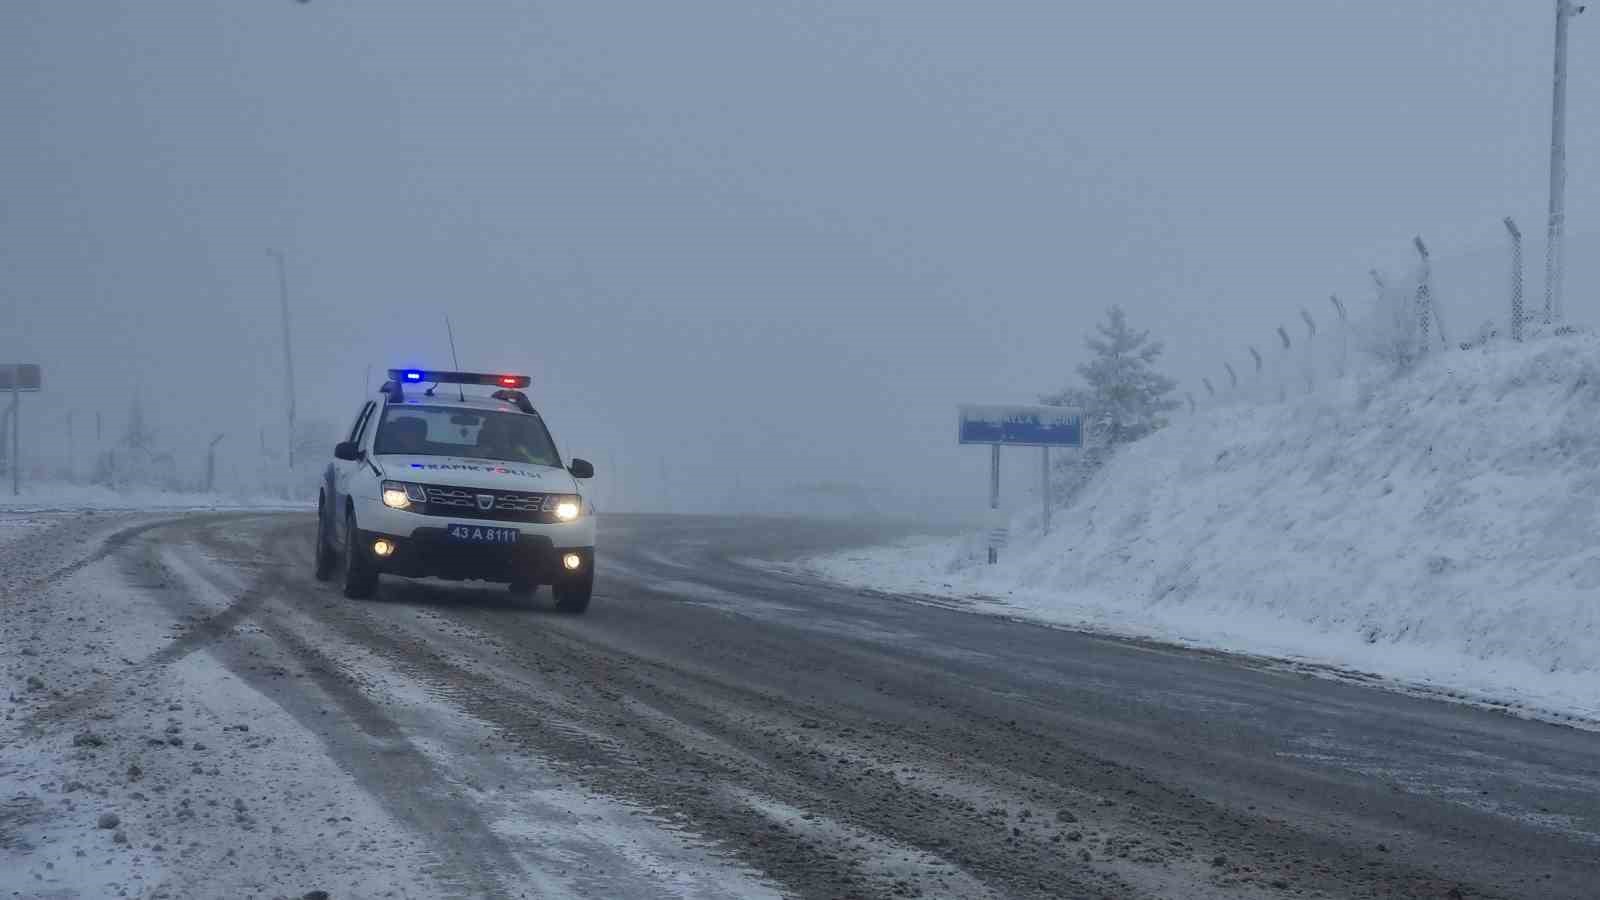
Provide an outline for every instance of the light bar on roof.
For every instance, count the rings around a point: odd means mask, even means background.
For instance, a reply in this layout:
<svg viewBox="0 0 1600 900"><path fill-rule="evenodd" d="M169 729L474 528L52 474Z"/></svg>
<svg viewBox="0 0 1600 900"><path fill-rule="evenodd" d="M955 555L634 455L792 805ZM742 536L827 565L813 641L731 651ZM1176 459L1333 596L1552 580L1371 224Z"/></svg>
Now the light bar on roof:
<svg viewBox="0 0 1600 900"><path fill-rule="evenodd" d="M416 369L392 369L387 372L390 380L400 384L418 384L427 383L476 385L502 388L523 389L531 386L531 377L525 375L473 373Z"/></svg>

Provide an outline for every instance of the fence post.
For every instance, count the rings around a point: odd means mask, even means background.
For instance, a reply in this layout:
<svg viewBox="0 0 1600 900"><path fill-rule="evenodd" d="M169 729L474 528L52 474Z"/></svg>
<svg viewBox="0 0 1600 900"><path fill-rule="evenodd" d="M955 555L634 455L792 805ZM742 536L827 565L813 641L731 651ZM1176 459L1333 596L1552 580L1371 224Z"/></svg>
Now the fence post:
<svg viewBox="0 0 1600 900"><path fill-rule="evenodd" d="M1432 317L1431 284L1431 263L1428 249L1419 235L1414 240L1414 247L1419 255L1420 263L1419 274L1415 297L1417 324L1419 331L1419 353L1425 354L1429 351L1430 337L1430 325Z"/></svg>
<svg viewBox="0 0 1600 900"><path fill-rule="evenodd" d="M1314 340L1317 335L1317 327L1313 317L1303 305L1300 309L1300 314L1308 329L1307 350L1306 356L1307 362L1307 392L1311 393L1314 389L1316 371L1315 344Z"/></svg>
<svg viewBox="0 0 1600 900"><path fill-rule="evenodd" d="M1344 377L1347 363L1348 325L1346 310L1341 300L1335 295L1330 295L1330 301L1336 310L1340 323L1340 354L1337 372L1340 378Z"/></svg>
<svg viewBox="0 0 1600 900"><path fill-rule="evenodd" d="M1281 366L1286 367L1290 362L1291 341L1285 328L1280 324L1276 329L1282 343ZM1283 403L1286 399L1286 386L1283 382L1287 374L1280 371L1278 375L1279 401Z"/></svg>
<svg viewBox="0 0 1600 900"><path fill-rule="evenodd" d="M1508 216L1503 221L1512 241L1511 268L1511 331L1513 340L1522 342L1525 315L1524 310L1523 242L1520 230L1512 218Z"/></svg>
<svg viewBox="0 0 1600 900"><path fill-rule="evenodd" d="M1216 393L1213 385L1209 378L1210 377L1203 377L1202 382L1208 393L1208 398L1215 398Z"/></svg>
<svg viewBox="0 0 1600 900"><path fill-rule="evenodd" d="M1235 370L1231 365L1231 363L1225 362L1224 366L1230 378L1230 386L1232 390L1237 391L1238 385L1238 378Z"/></svg>

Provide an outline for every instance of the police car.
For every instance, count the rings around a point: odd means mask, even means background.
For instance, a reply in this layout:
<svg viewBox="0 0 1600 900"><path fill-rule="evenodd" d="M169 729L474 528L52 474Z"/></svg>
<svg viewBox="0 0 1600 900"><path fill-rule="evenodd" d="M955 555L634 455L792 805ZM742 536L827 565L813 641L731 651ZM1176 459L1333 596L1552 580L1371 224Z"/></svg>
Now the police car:
<svg viewBox="0 0 1600 900"><path fill-rule="evenodd" d="M557 610L580 614L588 608L593 588L595 529L592 512L579 491L578 480L594 476L592 464L577 458L564 465L546 425L523 391L532 382L527 376L395 369L375 397L364 404L326 470L319 494L315 573L320 581L341 577L345 596L364 599L375 592L380 574L507 583L514 594L529 595L541 584L551 584ZM467 394L466 386L494 388L487 396Z"/></svg>

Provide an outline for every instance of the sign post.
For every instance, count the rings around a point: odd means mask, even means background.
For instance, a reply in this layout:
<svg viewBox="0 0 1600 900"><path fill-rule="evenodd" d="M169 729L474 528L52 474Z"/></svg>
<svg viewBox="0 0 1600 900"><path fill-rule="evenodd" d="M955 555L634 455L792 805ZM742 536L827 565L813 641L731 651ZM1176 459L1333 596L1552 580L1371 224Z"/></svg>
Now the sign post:
<svg viewBox="0 0 1600 900"><path fill-rule="evenodd" d="M20 495L20 395L19 385L20 379L20 367L13 365L10 380L11 396L11 451L10 455L12 490L14 496Z"/></svg>
<svg viewBox="0 0 1600 900"><path fill-rule="evenodd" d="M1005 542L1005 528L999 523L1000 495L1000 443L992 444L990 483L990 504L991 516L988 553L988 564L997 563L998 547Z"/></svg>
<svg viewBox="0 0 1600 900"><path fill-rule="evenodd" d="M1040 447L1042 451L1041 493L1043 504L1042 528L1047 534L1050 526L1051 501L1049 447L1082 447L1082 414L1080 410L1065 407L986 404L963 404L958 407L958 444L987 444L991 446L990 507L992 515L998 520L1000 480L1000 449L1003 445ZM999 547L1005 540L1005 529L994 521L989 534L988 563L997 563Z"/></svg>
<svg viewBox="0 0 1600 900"><path fill-rule="evenodd" d="M11 364L0 368L0 389L10 390L11 396L9 418L11 443L9 464L11 471L12 492L14 496L20 495L20 392L40 390L41 374L40 366L33 364Z"/></svg>
<svg viewBox="0 0 1600 900"><path fill-rule="evenodd" d="M1042 456L1042 476L1041 480L1042 508L1042 533L1048 535L1050 530L1051 508L1050 455L1050 448L1046 446L1041 448Z"/></svg>

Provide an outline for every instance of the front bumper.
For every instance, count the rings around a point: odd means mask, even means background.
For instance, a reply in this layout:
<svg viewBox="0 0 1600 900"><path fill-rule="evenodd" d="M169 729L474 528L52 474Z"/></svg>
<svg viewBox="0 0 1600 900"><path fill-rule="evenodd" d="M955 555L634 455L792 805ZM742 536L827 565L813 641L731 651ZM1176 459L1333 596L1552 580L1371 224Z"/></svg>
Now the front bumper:
<svg viewBox="0 0 1600 900"><path fill-rule="evenodd" d="M436 577L454 580L525 581L534 584L551 584L561 577L591 572L594 561L595 526L592 515L585 515L573 522L552 524L449 518L391 509L378 502L357 503L358 549L377 571L408 577ZM451 523L516 529L520 534L515 544L473 544L448 539L445 528ZM373 543L383 537L395 545L394 553L380 558L372 552ZM573 573L564 569L560 558L571 551L583 558L581 567Z"/></svg>
<svg viewBox="0 0 1600 900"><path fill-rule="evenodd" d="M523 581L532 584L551 584L563 577L580 577L591 571L594 564L594 547L557 548L548 537L523 535L515 544L476 544L451 540L443 527L417 529L405 537L363 530L359 531L358 549L378 572L409 577L434 577L452 580L481 580L495 582ZM394 551L387 557L378 557L371 548L380 537L394 544ZM577 570L566 570L561 559L568 554L577 554L582 562Z"/></svg>

